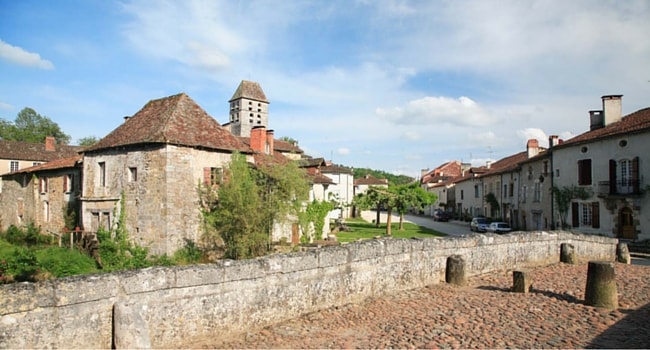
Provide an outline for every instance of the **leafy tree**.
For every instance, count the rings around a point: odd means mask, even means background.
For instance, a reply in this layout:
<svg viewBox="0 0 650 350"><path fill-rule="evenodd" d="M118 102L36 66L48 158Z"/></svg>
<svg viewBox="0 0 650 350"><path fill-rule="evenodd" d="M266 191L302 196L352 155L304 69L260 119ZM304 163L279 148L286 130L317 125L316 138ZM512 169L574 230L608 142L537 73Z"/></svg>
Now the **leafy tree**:
<svg viewBox="0 0 650 350"><path fill-rule="evenodd" d="M97 137L93 136L87 136L89 137L84 137L80 139L79 138L78 145L81 146L85 147L90 146L98 142L99 140Z"/></svg>
<svg viewBox="0 0 650 350"><path fill-rule="evenodd" d="M499 203L494 193L491 192L485 195L485 200L490 206L491 217L495 217L495 213L499 213Z"/></svg>
<svg viewBox="0 0 650 350"><path fill-rule="evenodd" d="M560 223L563 229L568 226L567 221L567 217L568 213L571 203L574 199L580 199L584 200L591 197L592 193L588 190L584 188L573 185L569 186L565 186L561 188L554 186L550 189L556 204L560 219Z"/></svg>
<svg viewBox="0 0 650 350"><path fill-rule="evenodd" d="M219 187L215 202L204 206L206 219L225 243L225 254L227 258L240 259L264 255L268 251L271 232L275 224L283 221L290 217L296 217L308 195L308 183L303 171L298 165L292 162L285 165L270 165L257 168L253 168L247 163L244 155L233 154L229 168L225 172L225 182Z"/></svg>
<svg viewBox="0 0 650 350"><path fill-rule="evenodd" d="M428 192L422 188L416 183L410 183L412 184L402 185L390 188L391 192L395 194L394 205L395 203L395 209L400 215L399 229L401 232L404 228L403 223L404 214L408 212L408 210L412 208L421 209L433 203L438 198L435 194Z"/></svg>
<svg viewBox="0 0 650 350"><path fill-rule="evenodd" d="M39 114L33 109L26 107L18 113L14 123L9 122L4 120L0 120L0 138L12 141L21 141L38 143L43 142L46 136L53 136L59 144L68 144L71 138L60 129L59 125L48 118Z"/></svg>
<svg viewBox="0 0 650 350"><path fill-rule="evenodd" d="M291 143L292 144L298 144L298 142L297 140L292 138L288 136L283 136L279 138L279 140Z"/></svg>

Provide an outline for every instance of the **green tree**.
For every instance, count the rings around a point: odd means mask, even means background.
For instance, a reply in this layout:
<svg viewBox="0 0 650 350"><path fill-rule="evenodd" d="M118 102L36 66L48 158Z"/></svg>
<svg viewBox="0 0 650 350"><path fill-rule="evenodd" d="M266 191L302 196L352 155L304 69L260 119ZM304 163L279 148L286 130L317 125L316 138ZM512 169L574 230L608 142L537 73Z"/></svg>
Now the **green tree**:
<svg viewBox="0 0 650 350"><path fill-rule="evenodd" d="M48 118L39 114L33 109L27 107L19 112L14 122L12 123L5 120L0 120L0 138L11 141L21 141L37 143L43 142L47 136L53 136L59 144L68 144L70 140L70 136L61 131L59 125Z"/></svg>
<svg viewBox="0 0 650 350"><path fill-rule="evenodd" d="M283 136L279 138L279 140L291 143L297 145L298 143L298 141L297 140L292 138L288 136Z"/></svg>
<svg viewBox="0 0 650 350"><path fill-rule="evenodd" d="M415 179L411 177L403 175L396 175L383 171L379 170L375 170L367 168L354 168L353 171L354 177L355 179L364 177L365 175L369 174L379 179L387 179L390 185L401 185L410 183L415 181Z"/></svg>
<svg viewBox="0 0 650 350"><path fill-rule="evenodd" d="M395 209L400 216L399 229L401 232L403 229L404 214L408 212L409 209L414 208L419 210L424 209L424 207L433 203L438 198L435 194L428 192L422 188L416 183L409 184L392 187L390 188L391 192L395 194L394 205Z"/></svg>
<svg viewBox="0 0 650 350"><path fill-rule="evenodd" d="M84 137L78 140L78 145L81 146L86 147L91 146L98 142L99 140L97 137L93 136L87 136L89 137Z"/></svg>
<svg viewBox="0 0 650 350"><path fill-rule="evenodd" d="M573 185L569 186L565 186L561 188L554 186L550 189L557 207L562 228L566 228L568 226L567 221L567 217L568 213L571 203L574 199L580 199L584 200L589 198L592 194L590 191L584 188Z"/></svg>
<svg viewBox="0 0 650 350"><path fill-rule="evenodd" d="M500 206L498 201L497 198L494 193L491 192L486 195L485 196L485 200L490 206L490 211L491 215L489 216L494 217L496 213L498 216Z"/></svg>
<svg viewBox="0 0 650 350"><path fill-rule="evenodd" d="M232 157L229 168L225 172L225 181L220 186L214 203L204 205L206 219L225 243L225 258L241 259L264 255L268 250L272 231L275 224L280 223L292 217L297 217L302 205L308 196L308 184L304 171L293 162L283 165L269 165L258 168L253 168L247 163L244 155L236 153Z"/></svg>

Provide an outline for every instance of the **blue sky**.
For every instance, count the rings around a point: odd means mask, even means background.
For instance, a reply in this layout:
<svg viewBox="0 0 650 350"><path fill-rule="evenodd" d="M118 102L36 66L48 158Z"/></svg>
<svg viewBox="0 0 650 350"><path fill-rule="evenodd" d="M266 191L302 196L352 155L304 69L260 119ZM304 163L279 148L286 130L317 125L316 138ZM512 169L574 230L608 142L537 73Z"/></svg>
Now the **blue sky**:
<svg viewBox="0 0 650 350"><path fill-rule="evenodd" d="M269 125L277 135L295 138L306 153L352 167L366 167L417 177L423 168L431 168L454 159L479 165L525 150L526 140L535 137L546 146L549 134L568 138L589 128L588 110L601 109L601 95L623 94L623 114L650 106L650 4L647 0L607 1L592 0L552 1L403 1L393 0L269 1L62 0L56 1L0 0L0 118L13 121L20 110L28 106L56 122L75 142L85 136L103 137L150 100L185 92L222 124L228 121L228 101L242 79L259 82L270 101Z"/></svg>

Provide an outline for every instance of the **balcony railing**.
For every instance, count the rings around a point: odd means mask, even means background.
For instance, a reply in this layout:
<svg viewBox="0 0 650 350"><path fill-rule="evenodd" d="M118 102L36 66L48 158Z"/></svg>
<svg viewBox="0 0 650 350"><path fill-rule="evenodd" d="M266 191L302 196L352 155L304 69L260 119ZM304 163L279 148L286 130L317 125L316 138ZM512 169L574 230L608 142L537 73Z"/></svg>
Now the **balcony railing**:
<svg viewBox="0 0 650 350"><path fill-rule="evenodd" d="M598 181L597 194L600 196L617 196L642 195L642 188L640 180L619 180L614 183L616 184L611 184L610 181Z"/></svg>

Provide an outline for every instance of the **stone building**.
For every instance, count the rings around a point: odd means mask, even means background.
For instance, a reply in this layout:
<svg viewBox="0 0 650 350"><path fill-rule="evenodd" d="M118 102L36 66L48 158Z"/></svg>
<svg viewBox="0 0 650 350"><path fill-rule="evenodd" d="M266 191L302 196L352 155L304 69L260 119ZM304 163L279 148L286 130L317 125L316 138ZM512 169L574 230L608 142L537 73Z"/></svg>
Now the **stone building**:
<svg viewBox="0 0 650 350"><path fill-rule="evenodd" d="M101 227L108 228L113 226L121 210L125 210L127 231L137 244L149 247L154 254L170 254L184 245L185 238L196 241L200 238L202 222L198 186L218 186L221 180L222 169L230 160L233 152L245 153L252 163L253 150L224 128L192 100L187 94L181 94L150 101L139 111L97 143L85 150L83 162L83 189L81 199L81 216L84 229L94 231Z"/></svg>
<svg viewBox="0 0 650 350"><path fill-rule="evenodd" d="M79 198L81 191L81 156L76 155L71 157L56 160L2 175L3 190L0 194L0 225L3 231L11 225L20 227L26 224L31 223L41 228L41 232L58 235L66 226L71 229L77 225L79 202Z"/></svg>

